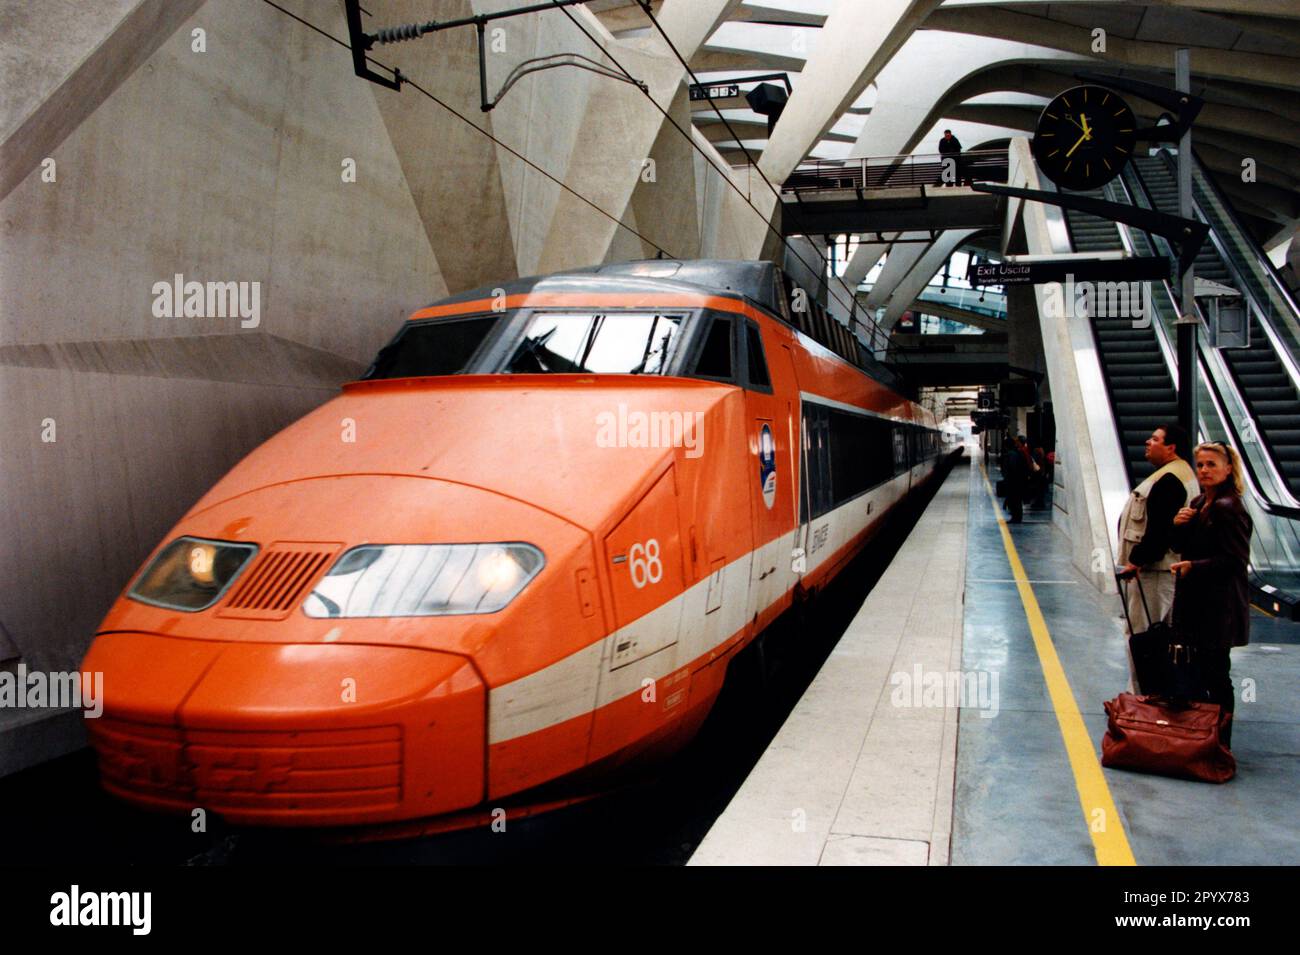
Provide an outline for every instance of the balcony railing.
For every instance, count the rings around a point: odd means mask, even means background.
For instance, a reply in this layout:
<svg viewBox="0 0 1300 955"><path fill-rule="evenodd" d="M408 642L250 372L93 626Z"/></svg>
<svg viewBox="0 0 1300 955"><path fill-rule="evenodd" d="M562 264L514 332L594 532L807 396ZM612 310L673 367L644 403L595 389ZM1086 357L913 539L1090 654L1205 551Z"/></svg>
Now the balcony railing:
<svg viewBox="0 0 1300 955"><path fill-rule="evenodd" d="M870 157L840 160L815 160L803 163L788 177L781 190L786 193L828 190L859 190L863 192L903 187L936 186L944 184L945 156L936 153L885 157ZM1008 151L1004 149L965 152L955 155L956 165L950 177L956 182L1006 182L1008 173Z"/></svg>

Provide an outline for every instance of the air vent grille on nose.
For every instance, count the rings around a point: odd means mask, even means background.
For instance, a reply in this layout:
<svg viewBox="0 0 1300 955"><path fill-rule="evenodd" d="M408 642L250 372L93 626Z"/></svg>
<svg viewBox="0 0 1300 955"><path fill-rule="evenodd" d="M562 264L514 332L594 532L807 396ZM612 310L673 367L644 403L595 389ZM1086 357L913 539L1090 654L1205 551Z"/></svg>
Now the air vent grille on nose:
<svg viewBox="0 0 1300 955"><path fill-rule="evenodd" d="M307 588L325 569L340 545L291 542L280 542L269 547L252 566L244 579L238 582L219 611L219 615L260 619L278 619L286 616L300 602Z"/></svg>

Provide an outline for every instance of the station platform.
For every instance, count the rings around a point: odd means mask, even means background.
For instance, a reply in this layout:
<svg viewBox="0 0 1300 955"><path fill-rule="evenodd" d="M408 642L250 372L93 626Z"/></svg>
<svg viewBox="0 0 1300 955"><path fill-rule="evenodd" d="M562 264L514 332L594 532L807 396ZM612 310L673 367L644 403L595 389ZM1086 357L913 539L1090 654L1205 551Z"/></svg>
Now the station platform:
<svg viewBox="0 0 1300 955"><path fill-rule="evenodd" d="M1300 625L1252 613L1251 645L1232 651L1232 676L1238 691L1234 745L1239 775L1220 786L1101 768L1100 743L1106 724L1102 703L1124 689L1128 677L1119 598L1097 592L1069 561L1067 540L1047 509L1026 509L1023 524L1010 525L992 494L992 481L978 452L955 466L789 718L689 860L690 865L1052 864L1065 865L1263 865L1300 863L1300 700L1294 690L1300 671Z"/></svg>

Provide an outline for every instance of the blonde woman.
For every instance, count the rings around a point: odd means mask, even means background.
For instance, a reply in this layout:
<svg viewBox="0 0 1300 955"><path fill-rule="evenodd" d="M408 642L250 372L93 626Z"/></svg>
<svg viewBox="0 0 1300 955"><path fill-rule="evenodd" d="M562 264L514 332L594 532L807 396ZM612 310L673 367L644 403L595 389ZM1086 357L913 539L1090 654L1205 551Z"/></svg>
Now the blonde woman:
<svg viewBox="0 0 1300 955"><path fill-rule="evenodd" d="M1195 471L1201 493L1175 515L1172 545L1182 558L1169 568L1176 579L1173 618L1176 629L1198 647L1209 699L1231 715L1236 698L1230 675L1230 648L1248 644L1249 614L1247 571L1252 522L1241 502L1242 484L1241 461L1234 449L1221 442L1206 442L1195 448ZM1223 744L1230 745L1232 724L1228 721L1222 735Z"/></svg>

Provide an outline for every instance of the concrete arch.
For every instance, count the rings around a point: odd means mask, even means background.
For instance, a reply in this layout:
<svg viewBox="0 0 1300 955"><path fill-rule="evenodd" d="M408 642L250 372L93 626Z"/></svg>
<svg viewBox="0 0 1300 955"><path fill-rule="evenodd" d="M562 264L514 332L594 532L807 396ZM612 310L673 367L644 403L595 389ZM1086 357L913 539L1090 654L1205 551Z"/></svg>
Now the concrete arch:
<svg viewBox="0 0 1300 955"><path fill-rule="evenodd" d="M999 63L972 72L936 100L936 108L922 120L905 149L914 148L916 140L951 108L979 95L1000 91L1013 90L1052 97L1074 82L1073 69L1067 72L1053 69L1058 64L1026 61L1014 64ZM1263 140L1287 144L1300 141L1300 125L1263 110L1208 102L1197 119L1197 127L1250 136ZM1130 104L1141 118L1153 122L1160 111L1153 105L1132 97ZM1081 67L1085 61L1076 61Z"/></svg>
<svg viewBox="0 0 1300 955"><path fill-rule="evenodd" d="M913 34L880 74L876 82L881 92L874 109L867 118L850 155L854 157L899 155L914 149L917 140L942 114L942 108L952 91L983 71L1010 63L1062 60L1084 64L1091 60L1037 45L928 29Z"/></svg>
<svg viewBox="0 0 1300 955"><path fill-rule="evenodd" d="M1079 56L1089 56L1093 41L1092 30L1087 27L1003 7L944 7L927 20L927 28L1043 45ZM1289 89L1300 89L1300 59L1274 54L1223 49L1207 46L1191 46L1197 75L1249 81L1262 86ZM1107 37L1105 59L1110 69L1120 66L1165 69L1172 61L1173 44L1133 39L1110 32Z"/></svg>

